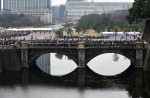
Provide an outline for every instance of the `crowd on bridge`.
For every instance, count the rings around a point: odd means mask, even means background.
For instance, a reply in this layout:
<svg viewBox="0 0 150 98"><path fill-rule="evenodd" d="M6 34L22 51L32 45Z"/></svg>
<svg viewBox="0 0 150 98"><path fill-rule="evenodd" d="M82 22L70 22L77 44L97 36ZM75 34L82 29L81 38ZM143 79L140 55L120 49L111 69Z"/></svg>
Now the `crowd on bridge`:
<svg viewBox="0 0 150 98"><path fill-rule="evenodd" d="M110 39L104 36L66 36L59 38L49 39L51 38L39 39L15 39L16 37L21 36L26 36L32 33L34 33L30 31L24 31L26 32L20 31L3 31L3 33L0 33L0 45L5 45L18 44L24 41L28 42L32 44L34 43L37 44L47 43L50 44L76 44L81 41L84 41L87 46L118 46L116 45L125 46L134 46L137 41L142 41L140 42L144 43L144 41L138 39L128 40L126 38L126 40L119 38L121 39ZM40 32L41 33L43 32L37 31L39 30L35 31L33 31L36 33ZM48 31L43 31L46 32ZM149 42L150 44L150 39Z"/></svg>
<svg viewBox="0 0 150 98"><path fill-rule="evenodd" d="M13 44L13 45L17 44L16 45L21 43L22 42L26 42L30 44L45 44L53 46L65 46L65 45L70 47L73 46L73 47L78 45L78 42L84 42L87 48L88 47L103 47L108 46L112 47L110 46L117 47L135 47L136 45L137 40L104 40L91 38L91 39L74 38L62 38L64 39L60 38L60 39L58 38L56 39L47 39L37 40L39 39L33 40L28 40L22 39L24 40L10 40L4 39L6 40L0 40L0 45L9 45ZM144 44L144 43L142 40L141 42Z"/></svg>

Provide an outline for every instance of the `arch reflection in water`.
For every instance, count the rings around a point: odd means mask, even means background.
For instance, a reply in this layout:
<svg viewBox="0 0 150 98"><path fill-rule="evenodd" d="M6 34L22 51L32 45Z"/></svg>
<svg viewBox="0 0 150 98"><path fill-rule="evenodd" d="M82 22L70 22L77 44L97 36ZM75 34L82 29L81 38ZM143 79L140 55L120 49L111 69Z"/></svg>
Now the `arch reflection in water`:
<svg viewBox="0 0 150 98"><path fill-rule="evenodd" d="M94 58L87 64L89 68L95 72L95 73L106 76L114 76L123 72L131 65L131 61L125 57L119 54L111 53L105 53L107 54L103 54L98 56Z"/></svg>
<svg viewBox="0 0 150 98"><path fill-rule="evenodd" d="M67 57L67 56L61 54L53 53L49 53L45 54L39 57L36 61L37 66L42 70L47 73L54 76L60 76L65 75L70 73L77 68L77 66L75 62Z"/></svg>

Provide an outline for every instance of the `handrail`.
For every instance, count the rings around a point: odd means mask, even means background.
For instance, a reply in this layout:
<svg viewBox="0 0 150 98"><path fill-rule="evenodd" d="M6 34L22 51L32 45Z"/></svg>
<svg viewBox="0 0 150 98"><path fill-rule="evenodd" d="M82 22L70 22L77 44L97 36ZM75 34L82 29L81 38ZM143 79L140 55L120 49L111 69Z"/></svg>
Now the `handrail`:
<svg viewBox="0 0 150 98"><path fill-rule="evenodd" d="M5 45L5 44L0 45L0 49L12 49L21 48L20 44L21 45L23 42L27 42L25 43L28 44L28 48L78 48L79 42L81 41L69 41L63 40L65 41L55 41L47 42L45 41L41 42L31 41L33 42L27 41L18 42L14 44L9 44ZM144 44L143 42L131 41L83 41L85 46L83 47L88 48L144 48Z"/></svg>
<svg viewBox="0 0 150 98"><path fill-rule="evenodd" d="M29 48L77 48L78 44L76 43L56 43L58 44L54 43L42 43L44 44L40 43L41 44L35 43L30 43L29 46Z"/></svg>

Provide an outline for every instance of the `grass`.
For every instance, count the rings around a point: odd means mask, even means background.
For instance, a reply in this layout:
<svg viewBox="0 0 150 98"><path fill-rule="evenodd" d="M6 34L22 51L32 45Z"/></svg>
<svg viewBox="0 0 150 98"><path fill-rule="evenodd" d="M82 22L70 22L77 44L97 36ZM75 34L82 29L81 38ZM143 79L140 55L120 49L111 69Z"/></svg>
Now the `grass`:
<svg viewBox="0 0 150 98"><path fill-rule="evenodd" d="M88 30L83 34L81 35L86 36L99 36L101 35L97 32L93 30ZM74 32L73 31L72 36L79 36L79 33L78 32Z"/></svg>
<svg viewBox="0 0 150 98"><path fill-rule="evenodd" d="M6 28L0 27L0 32Z"/></svg>

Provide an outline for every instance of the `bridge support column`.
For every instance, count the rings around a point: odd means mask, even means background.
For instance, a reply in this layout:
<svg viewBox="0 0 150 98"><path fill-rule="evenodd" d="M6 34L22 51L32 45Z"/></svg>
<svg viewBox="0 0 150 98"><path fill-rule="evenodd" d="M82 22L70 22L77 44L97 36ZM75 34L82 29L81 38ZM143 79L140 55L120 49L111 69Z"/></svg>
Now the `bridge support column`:
<svg viewBox="0 0 150 98"><path fill-rule="evenodd" d="M29 74L28 76L29 71L28 73L28 68L23 68L21 71L21 80L22 84L26 85L27 83L28 85L28 81L29 79L28 78Z"/></svg>
<svg viewBox="0 0 150 98"><path fill-rule="evenodd" d="M150 44L147 43L147 45L146 43L144 49L145 47L146 51L144 59L144 66L143 64L144 68L143 67L144 71L150 71Z"/></svg>
<svg viewBox="0 0 150 98"><path fill-rule="evenodd" d="M143 68L143 43L139 42L137 42L136 45L136 68Z"/></svg>
<svg viewBox="0 0 150 98"><path fill-rule="evenodd" d="M79 42L78 45L78 67L81 68L85 68L85 42Z"/></svg>
<svg viewBox="0 0 150 98"><path fill-rule="evenodd" d="M142 71L143 73L142 69L137 69L135 73L134 87L134 94L135 92L134 96L141 96L143 94L139 92L143 91L142 90L143 79L143 75Z"/></svg>
<svg viewBox="0 0 150 98"><path fill-rule="evenodd" d="M22 42L20 47L21 49L21 59L22 67L29 67L28 62L28 42Z"/></svg>
<svg viewBox="0 0 150 98"><path fill-rule="evenodd" d="M85 73L86 75L85 70L87 69L82 69L84 68L80 69L82 68L78 68L78 86L81 87L81 88L85 86Z"/></svg>
<svg viewBox="0 0 150 98"><path fill-rule="evenodd" d="M2 54L0 52L1 57L0 55L0 72L4 71L3 70L2 65L3 67L2 60Z"/></svg>

